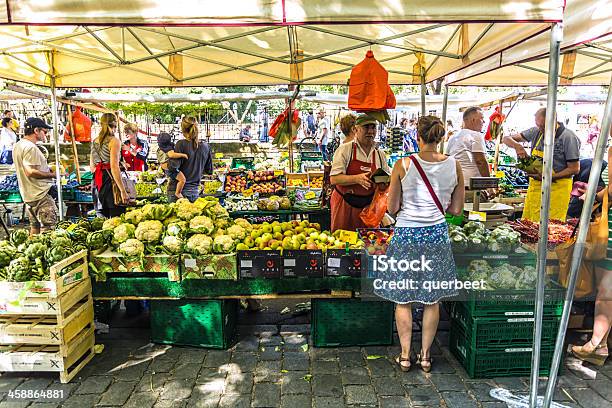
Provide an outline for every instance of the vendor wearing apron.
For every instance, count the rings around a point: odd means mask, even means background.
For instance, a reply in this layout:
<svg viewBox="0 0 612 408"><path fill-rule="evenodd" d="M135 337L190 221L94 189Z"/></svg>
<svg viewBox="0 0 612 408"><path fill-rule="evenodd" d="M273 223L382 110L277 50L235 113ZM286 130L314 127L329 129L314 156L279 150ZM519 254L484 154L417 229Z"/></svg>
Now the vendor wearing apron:
<svg viewBox="0 0 612 408"><path fill-rule="evenodd" d="M361 114L354 123L357 129L354 142L346 143L339 146L335 153L330 174L330 180L334 187L331 199L331 231L342 229L352 231L365 227L359 216L364 207L371 203L375 189L375 184L370 180L370 176L376 169L381 168L390 173L386 157L384 153L375 147L374 139L376 135L377 123L376 119L366 114Z"/></svg>
<svg viewBox="0 0 612 408"><path fill-rule="evenodd" d="M568 129L561 123L557 122L555 134L553 161L553 173L552 177L549 218L565 221L573 183L573 176L579 173L580 168L579 161L580 141L574 132ZM527 157L528 155L525 149L520 143L531 142L531 156L543 158L546 109L542 108L535 113L535 120L536 126L517 135L505 137L503 143L515 149L519 158ZM542 174L529 174L530 180L522 218L536 222L540 220Z"/></svg>

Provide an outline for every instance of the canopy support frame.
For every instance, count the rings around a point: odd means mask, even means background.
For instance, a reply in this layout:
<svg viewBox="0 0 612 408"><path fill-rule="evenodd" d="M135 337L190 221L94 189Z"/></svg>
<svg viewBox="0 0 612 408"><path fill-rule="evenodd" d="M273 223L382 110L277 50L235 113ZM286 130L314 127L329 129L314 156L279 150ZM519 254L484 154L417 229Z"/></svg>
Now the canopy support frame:
<svg viewBox="0 0 612 408"><path fill-rule="evenodd" d="M557 335L554 352L545 395L543 408L549 408L552 401L556 384L559 364L562 357L564 341L571 311L579 268L582 261L591 215L591 210L593 206L597 192L597 187L604 157L606 144L612 125L612 77L606 101L601 129L597 142L590 173L586 196L579 223L577 238L573 249L571 266L562 315Z"/></svg>
<svg viewBox="0 0 612 408"><path fill-rule="evenodd" d="M530 407L537 408L540 361L541 347L542 321L544 306L544 298L548 240L548 230L550 206L553 166L554 140L556 128L556 117L557 91L559 79L560 57L560 46L563 34L563 27L561 23L552 23L550 33L550 46L546 112L544 138L544 166L542 176L539 236L537 251L537 278L534 316L533 345L530 382Z"/></svg>
<svg viewBox="0 0 612 408"><path fill-rule="evenodd" d="M58 213L60 221L64 219L64 205L62 195L61 166L60 155L60 149L58 125L59 120L58 115L58 104L56 92L55 61L55 52L49 52L50 68L49 76L50 80L51 101L52 121L55 155L57 196L58 206Z"/></svg>

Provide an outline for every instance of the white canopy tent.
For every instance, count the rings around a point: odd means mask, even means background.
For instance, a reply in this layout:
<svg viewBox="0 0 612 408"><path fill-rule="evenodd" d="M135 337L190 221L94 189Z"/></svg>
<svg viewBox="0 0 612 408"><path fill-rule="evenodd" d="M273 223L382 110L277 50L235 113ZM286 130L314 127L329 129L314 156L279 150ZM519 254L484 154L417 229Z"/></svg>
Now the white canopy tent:
<svg viewBox="0 0 612 408"><path fill-rule="evenodd" d="M7 0L0 10L0 61L0 77L34 84L50 86L50 77L54 75L57 87L199 86L297 84L343 84L347 81L351 68L363 59L366 50L371 49L389 72L392 84L415 84L432 81L548 30L552 21L562 21L564 0L533 0L528 2L471 0L444 3L434 0L337 0L319 1L283 0L232 0L224 2L193 0L116 0L94 1L52 0Z"/></svg>
<svg viewBox="0 0 612 408"><path fill-rule="evenodd" d="M612 0L568 0L564 20L564 36L562 44L562 63L560 78L560 85L608 85L612 76ZM545 32L515 46L504 50L447 76L447 83L456 86L464 85L483 86L516 86L543 85L547 84L548 66L548 43L549 33Z"/></svg>

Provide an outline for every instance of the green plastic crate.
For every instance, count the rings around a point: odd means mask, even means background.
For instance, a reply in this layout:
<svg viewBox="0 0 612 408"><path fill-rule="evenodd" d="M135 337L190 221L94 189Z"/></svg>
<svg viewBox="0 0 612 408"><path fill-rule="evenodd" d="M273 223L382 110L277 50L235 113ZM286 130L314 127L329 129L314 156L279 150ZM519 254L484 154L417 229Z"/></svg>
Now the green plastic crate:
<svg viewBox="0 0 612 408"><path fill-rule="evenodd" d="M151 309L150 316L152 341L156 343L223 349L227 349L230 345L235 334L238 302L234 300L160 300L151 302Z"/></svg>
<svg viewBox="0 0 612 408"><path fill-rule="evenodd" d="M22 198L19 192L20 191L0 191L0 200L5 202L8 203L23 203Z"/></svg>
<svg viewBox="0 0 612 408"><path fill-rule="evenodd" d="M533 333L534 321L533 317L495 317L491 318L479 317L474 318L466 308L460 303L455 303L452 308L451 313L452 322L460 326L464 332L468 345L471 349L486 350L493 348L531 347L533 343ZM542 346L554 347L561 317L544 317L542 324Z"/></svg>
<svg viewBox="0 0 612 408"><path fill-rule="evenodd" d="M391 302L375 301L363 301L359 299L314 299L312 303L311 336L315 347L386 345L392 344L394 306Z"/></svg>
<svg viewBox="0 0 612 408"><path fill-rule="evenodd" d="M471 378L489 378L513 376L526 376L531 373L532 347L519 347L492 349L475 349L471 347L464 332L458 324L453 322L451 325L449 349L466 371ZM540 376L548 376L552 362L554 350L554 346L550 346L541 348L540 361Z"/></svg>

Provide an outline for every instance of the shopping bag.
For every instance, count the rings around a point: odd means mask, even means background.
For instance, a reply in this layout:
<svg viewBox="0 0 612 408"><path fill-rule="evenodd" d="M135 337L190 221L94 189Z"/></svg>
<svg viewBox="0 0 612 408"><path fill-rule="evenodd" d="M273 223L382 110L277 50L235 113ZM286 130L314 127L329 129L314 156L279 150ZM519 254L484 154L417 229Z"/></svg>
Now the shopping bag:
<svg viewBox="0 0 612 408"><path fill-rule="evenodd" d="M595 291L594 274L594 266L592 262L583 259L580 265L576 282L575 291L575 298L581 298L591 295ZM573 252L575 244L575 237L568 242L558 245L555 250L558 258L559 266L559 282L563 287L568 288Z"/></svg>
<svg viewBox="0 0 612 408"><path fill-rule="evenodd" d="M601 214L595 217L594 221L590 223L587 235L584 255L584 259L591 261L595 261L605 259L607 255L607 251L609 235L608 216L609 207L608 194L603 193L603 201Z"/></svg>
<svg viewBox="0 0 612 408"><path fill-rule="evenodd" d="M387 210L387 202L389 191L389 187L383 188L377 187L371 203L361 211L360 216L361 219L367 228L375 228L379 226Z"/></svg>

